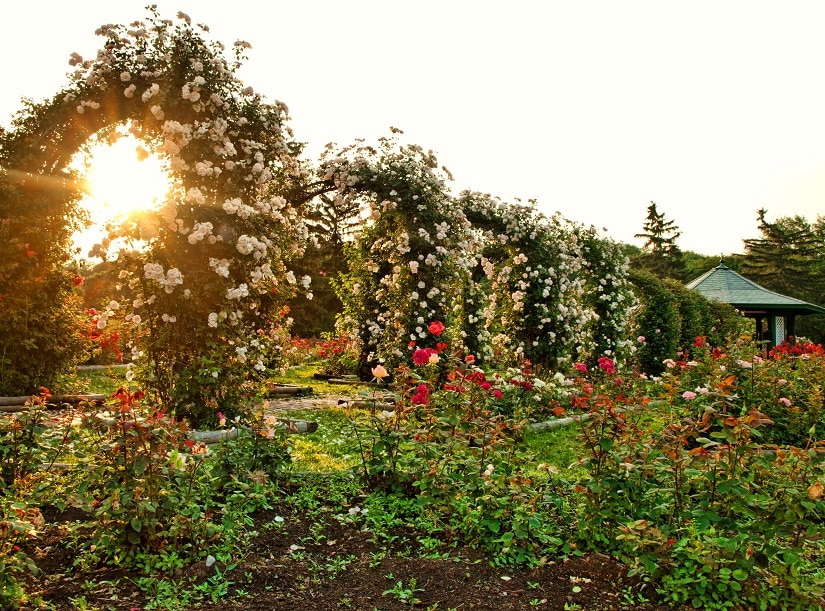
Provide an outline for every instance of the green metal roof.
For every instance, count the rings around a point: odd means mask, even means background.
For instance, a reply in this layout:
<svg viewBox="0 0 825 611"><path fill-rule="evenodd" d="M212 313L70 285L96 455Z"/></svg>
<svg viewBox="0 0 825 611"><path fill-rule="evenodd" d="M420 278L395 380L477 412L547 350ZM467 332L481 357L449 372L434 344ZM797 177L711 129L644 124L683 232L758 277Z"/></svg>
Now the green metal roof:
<svg viewBox="0 0 825 611"><path fill-rule="evenodd" d="M799 314L812 313L825 313L825 308L767 290L724 265L720 265L688 283L686 287L697 291L705 297L710 300L728 303L740 310L760 310L794 312Z"/></svg>

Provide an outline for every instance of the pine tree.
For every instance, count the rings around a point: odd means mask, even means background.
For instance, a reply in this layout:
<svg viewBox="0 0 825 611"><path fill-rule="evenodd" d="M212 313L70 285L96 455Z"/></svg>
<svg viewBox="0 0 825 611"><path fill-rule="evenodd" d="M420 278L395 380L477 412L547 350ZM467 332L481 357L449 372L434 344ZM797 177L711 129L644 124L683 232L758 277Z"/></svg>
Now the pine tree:
<svg viewBox="0 0 825 611"><path fill-rule="evenodd" d="M814 225L801 216L781 217L771 224L766 219L767 210L761 208L758 212L759 230L762 237L745 240L745 257L743 263L743 274L767 289L818 305L825 305L825 218L819 217ZM797 323L797 333L818 342L825 338L825 315L800 316Z"/></svg>
<svg viewBox="0 0 825 611"><path fill-rule="evenodd" d="M766 209L759 209L758 215L760 238L745 239L746 256L743 267L745 275L769 289L783 294L813 301L817 292L822 290L823 277L817 278L816 269L825 255L825 246L812 225L802 216L782 217L771 223L766 220Z"/></svg>
<svg viewBox="0 0 825 611"><path fill-rule="evenodd" d="M658 213L656 202L651 202L647 209L648 213L643 227L644 233L639 233L633 237L645 239L641 254L634 258L634 264L662 278L668 277L681 279L683 274L682 253L675 241L681 236L681 232L674 221L666 219L664 213Z"/></svg>

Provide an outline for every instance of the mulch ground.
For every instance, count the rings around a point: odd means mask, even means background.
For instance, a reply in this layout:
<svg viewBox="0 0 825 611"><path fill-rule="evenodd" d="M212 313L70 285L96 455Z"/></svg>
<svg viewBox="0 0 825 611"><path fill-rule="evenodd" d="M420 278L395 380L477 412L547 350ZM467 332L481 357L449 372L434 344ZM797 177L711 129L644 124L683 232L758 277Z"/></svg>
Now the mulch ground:
<svg viewBox="0 0 825 611"><path fill-rule="evenodd" d="M323 529L313 525L319 521L285 504L255 515L255 534L249 542L247 554L232 568L198 562L168 577L204 583L208 578L229 584L223 596L175 608L211 611L238 610L362 610L439 609L508 611L538 608L542 609L663 611L671 608L657 603L651 587L627 576L627 568L609 557L597 554L561 559L533 569L511 569L493 566L490 560L474 549L448 549L449 557L419 557L422 552L411 530L394 533L394 539L389 545L355 524L331 513L324 514ZM42 535L27 550L41 571L38 576L27 578L27 589L32 597L38 597L56 609L88 609L122 611L142 611L148 608L166 609L159 599L140 590L135 582L140 575L109 567L96 567L84 571L70 570L77 554L67 543L69 521L79 516L72 511L62 514L46 515L48 523Z"/></svg>

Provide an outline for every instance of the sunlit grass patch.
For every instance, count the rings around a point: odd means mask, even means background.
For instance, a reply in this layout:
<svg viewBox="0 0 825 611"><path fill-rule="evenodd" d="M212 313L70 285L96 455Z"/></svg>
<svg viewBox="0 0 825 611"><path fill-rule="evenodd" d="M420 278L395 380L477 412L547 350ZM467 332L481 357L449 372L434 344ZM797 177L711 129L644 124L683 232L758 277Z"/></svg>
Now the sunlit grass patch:
<svg viewBox="0 0 825 611"><path fill-rule="evenodd" d="M320 370L320 363L308 363L287 368L283 373L276 376L273 380L274 383L311 387L313 394L320 395L331 395L354 396L357 391L358 384L332 384L324 380L316 379L312 376Z"/></svg>
<svg viewBox="0 0 825 611"><path fill-rule="evenodd" d="M89 379L89 387L91 392L98 394L104 394L108 396L114 393L122 386L129 386L126 377L126 369L121 367L114 368L90 370L80 372L81 375Z"/></svg>
<svg viewBox="0 0 825 611"><path fill-rule="evenodd" d="M319 422L317 432L291 436L290 440L291 452L293 460L293 469L311 471L337 471L349 469L359 464L361 459L358 445L350 417L344 409L323 409L290 411L287 417Z"/></svg>

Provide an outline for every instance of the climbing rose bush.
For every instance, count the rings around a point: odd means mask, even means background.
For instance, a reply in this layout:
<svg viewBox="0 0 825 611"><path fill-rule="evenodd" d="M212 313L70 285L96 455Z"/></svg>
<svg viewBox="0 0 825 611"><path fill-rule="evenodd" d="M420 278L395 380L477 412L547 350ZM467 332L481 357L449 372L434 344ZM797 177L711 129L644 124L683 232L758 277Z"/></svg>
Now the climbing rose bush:
<svg viewBox="0 0 825 611"><path fill-rule="evenodd" d="M368 220L347 252L349 270L337 287L345 309L340 328L362 344L359 371L367 378L370 366L379 361L391 366L419 360L421 349L434 349L445 339L454 354L473 354L490 363L513 365L526 359L542 367L560 367L575 357L595 360L599 355L620 357L633 349L626 340L628 312L636 304L626 278L627 264L615 243L558 215L548 218L536 211L534 205L508 204L485 195L465 191L458 199L449 194L447 173L439 171L436 157L415 146L400 146L395 139L384 139L380 150L360 145L337 151L329 148L318 177L333 189L337 198L357 200ZM443 328L429 325L433 320L443 321Z"/></svg>
<svg viewBox="0 0 825 611"><path fill-rule="evenodd" d="M301 255L306 233L298 211L285 195L304 175L296 159L301 147L292 140L286 105L266 102L235 76L249 45L239 41L233 46L234 60L225 59L223 45L205 40L208 28L192 25L189 17L180 12L176 21L161 19L152 7L148 19L125 26L107 25L98 30L104 45L92 60L72 54L70 84L48 101L26 107L3 142L3 163L28 173L50 174L64 170L77 150L96 134L114 135L121 125L142 142L147 152L157 152L167 160L172 184L166 199L157 210L147 210L114 227L97 251L117 265L119 282L117 299L123 306L124 321L135 329L130 357L137 365L138 377L154 400L164 403L183 417L209 422L219 407L228 415L243 401L234 380L253 378L268 366L257 338L273 333L272 315L298 289L298 282L287 266L290 258ZM204 412L204 402L212 396L199 390L202 381L214 373L231 378L217 405Z"/></svg>
<svg viewBox="0 0 825 611"><path fill-rule="evenodd" d="M382 139L380 150L364 146L349 147L339 151L328 150L320 167L320 177L335 189L336 197L354 199L359 203L367 219L356 239L347 250L349 270L338 283L338 293L345 307L340 330L360 342L359 372L368 379L370 367L380 361L391 370L401 363L408 362L417 349L435 349L439 342L449 341L455 351L464 351L461 323L465 306L465 288L471 281L471 270L475 263L475 238L465 217L446 192L446 175L438 170L434 156L417 146L400 146L392 139Z"/></svg>

